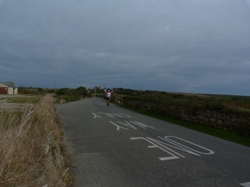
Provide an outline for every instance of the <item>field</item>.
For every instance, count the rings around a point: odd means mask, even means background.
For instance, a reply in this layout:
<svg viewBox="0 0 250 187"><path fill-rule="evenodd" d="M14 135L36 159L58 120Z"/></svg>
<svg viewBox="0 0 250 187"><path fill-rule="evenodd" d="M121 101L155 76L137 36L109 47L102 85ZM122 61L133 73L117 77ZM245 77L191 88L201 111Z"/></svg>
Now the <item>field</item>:
<svg viewBox="0 0 250 187"><path fill-rule="evenodd" d="M7 99L5 100L9 103L37 103L41 98L41 96L28 96L24 97L10 97L6 99L7 98L5 98L1 100Z"/></svg>

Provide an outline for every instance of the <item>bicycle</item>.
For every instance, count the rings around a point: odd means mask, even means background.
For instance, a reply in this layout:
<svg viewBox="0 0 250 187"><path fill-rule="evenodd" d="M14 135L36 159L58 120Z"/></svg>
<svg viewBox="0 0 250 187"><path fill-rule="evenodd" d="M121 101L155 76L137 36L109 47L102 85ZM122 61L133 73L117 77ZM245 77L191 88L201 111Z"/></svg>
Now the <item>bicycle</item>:
<svg viewBox="0 0 250 187"><path fill-rule="evenodd" d="M111 98L107 98L106 101L107 106L109 107L110 99Z"/></svg>

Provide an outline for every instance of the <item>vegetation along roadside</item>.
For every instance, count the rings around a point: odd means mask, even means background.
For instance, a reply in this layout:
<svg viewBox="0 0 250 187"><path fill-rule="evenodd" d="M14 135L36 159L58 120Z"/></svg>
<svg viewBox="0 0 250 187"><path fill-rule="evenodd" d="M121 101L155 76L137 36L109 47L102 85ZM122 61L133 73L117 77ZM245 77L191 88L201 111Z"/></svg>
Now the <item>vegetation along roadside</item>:
<svg viewBox="0 0 250 187"><path fill-rule="evenodd" d="M72 176L69 170L70 165L64 144L63 143L63 136L57 112L54 104L54 100L52 96L46 95L39 100L34 106L30 106L21 111L13 111L1 110L0 115L0 186L4 187L15 186L18 184L18 186L58 186L62 187L70 186L72 181Z"/></svg>
<svg viewBox="0 0 250 187"><path fill-rule="evenodd" d="M199 94L171 93L167 92L151 91L134 90L118 88L113 96L112 101L123 107L154 117L158 118L199 131L234 142L245 145L250 146L250 97L244 96L217 95Z"/></svg>
<svg viewBox="0 0 250 187"><path fill-rule="evenodd" d="M30 105L25 105L25 110L0 110L0 186L6 187L13 186L40 186L44 187L53 186L67 187L72 185L73 177L69 168L71 167L63 140L63 135L57 111L54 104L55 100L69 102L93 96L103 97L103 90L95 88L87 90L83 86L76 89L66 89L52 90L50 95L30 97L25 97L25 93L18 98L12 98L2 99L2 102L15 103L34 103ZM135 111L193 129L244 145L250 146L250 97L244 96L235 96L196 94L173 93L154 91L131 90L129 89L116 88L112 98L112 102ZM44 95L44 93L39 94Z"/></svg>

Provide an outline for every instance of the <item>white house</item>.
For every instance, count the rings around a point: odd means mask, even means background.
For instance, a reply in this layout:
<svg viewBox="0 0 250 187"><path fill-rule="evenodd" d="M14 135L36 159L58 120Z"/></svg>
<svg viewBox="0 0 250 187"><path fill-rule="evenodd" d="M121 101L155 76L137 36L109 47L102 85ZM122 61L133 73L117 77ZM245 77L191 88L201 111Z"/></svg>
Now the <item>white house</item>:
<svg viewBox="0 0 250 187"><path fill-rule="evenodd" d="M13 85L15 84L11 82L5 83L0 82L0 94L7 94L11 95L18 94L18 88Z"/></svg>

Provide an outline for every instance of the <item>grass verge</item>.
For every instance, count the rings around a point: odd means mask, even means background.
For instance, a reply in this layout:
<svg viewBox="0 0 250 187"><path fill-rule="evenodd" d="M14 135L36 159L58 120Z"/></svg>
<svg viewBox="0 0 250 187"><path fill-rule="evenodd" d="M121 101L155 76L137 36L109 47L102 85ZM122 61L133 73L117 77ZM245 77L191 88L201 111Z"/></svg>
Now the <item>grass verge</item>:
<svg viewBox="0 0 250 187"><path fill-rule="evenodd" d="M40 97L39 97L35 96L37 97L31 96L33 97L16 97L2 98L2 100L6 99L8 103L36 103L42 98Z"/></svg>
<svg viewBox="0 0 250 187"><path fill-rule="evenodd" d="M148 116L159 119L169 122L191 129L208 134L223 139L236 143L250 147L250 138L248 138L242 137L232 133L226 132L222 130L217 129L208 127L193 123L186 122L176 119L165 116L156 115L146 112L145 112L121 105L117 105L119 106Z"/></svg>
<svg viewBox="0 0 250 187"><path fill-rule="evenodd" d="M27 108L22 114L13 113L6 111L0 113L0 187L8 187L17 186L22 187L26 186L35 187L39 186L46 187L52 186L55 187L71 186L72 176L69 170L69 162L63 142L63 136L58 115L51 96L45 96L36 104L34 108L32 107Z"/></svg>

